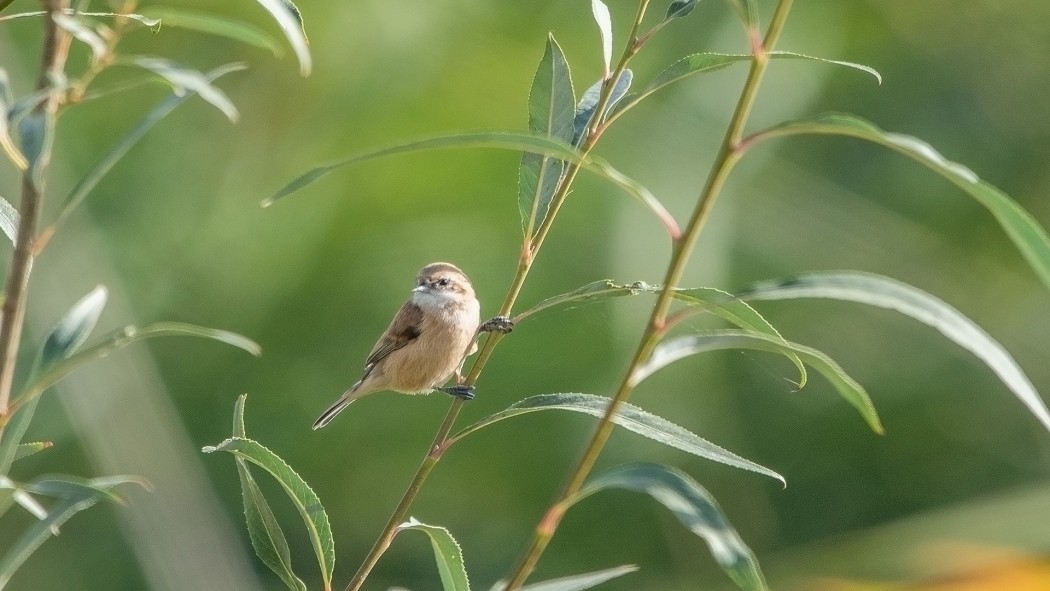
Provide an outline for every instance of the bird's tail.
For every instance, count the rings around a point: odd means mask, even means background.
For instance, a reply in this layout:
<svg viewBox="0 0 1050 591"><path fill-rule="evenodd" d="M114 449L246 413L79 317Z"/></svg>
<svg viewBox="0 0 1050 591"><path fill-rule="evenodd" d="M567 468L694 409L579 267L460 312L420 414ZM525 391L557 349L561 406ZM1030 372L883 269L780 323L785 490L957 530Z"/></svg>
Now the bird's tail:
<svg viewBox="0 0 1050 591"><path fill-rule="evenodd" d="M323 412L313 424L312 429L316 430L325 426L329 423L341 412L355 400L363 394L357 392L358 388L361 384L360 380L349 389L334 403Z"/></svg>

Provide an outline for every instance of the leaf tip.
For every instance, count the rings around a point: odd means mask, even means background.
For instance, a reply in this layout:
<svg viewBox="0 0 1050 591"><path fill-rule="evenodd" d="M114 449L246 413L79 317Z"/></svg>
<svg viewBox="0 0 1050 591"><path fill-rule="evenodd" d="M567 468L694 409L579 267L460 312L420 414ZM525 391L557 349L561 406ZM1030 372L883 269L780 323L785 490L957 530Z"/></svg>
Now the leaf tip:
<svg viewBox="0 0 1050 591"><path fill-rule="evenodd" d="M212 453L219 450L216 446L205 446L201 448L202 453Z"/></svg>

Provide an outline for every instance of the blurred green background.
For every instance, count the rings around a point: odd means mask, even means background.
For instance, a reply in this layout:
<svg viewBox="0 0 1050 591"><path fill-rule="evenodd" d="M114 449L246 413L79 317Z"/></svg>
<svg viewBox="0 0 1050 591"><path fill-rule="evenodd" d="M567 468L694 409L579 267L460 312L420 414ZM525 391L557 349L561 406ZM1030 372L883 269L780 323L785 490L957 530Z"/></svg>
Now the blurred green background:
<svg viewBox="0 0 1050 591"><path fill-rule="evenodd" d="M525 128L527 91L550 30L569 56L578 95L601 75L600 49L588 2L451 0L418 2L299 0L315 61L313 76L300 78L293 58L174 28L131 35L123 51L166 56L203 70L236 60L251 66L218 82L242 112L235 126L198 98L171 114L112 171L37 261L31 286L29 346L73 302L100 282L113 291L102 329L171 319L235 330L263 344L261 360L213 342L172 339L134 346L77 373L43 400L28 439L54 439L56 448L16 464L19 479L43 472L145 474L157 490L128 492L129 506L101 506L76 516L21 569L10 589L279 589L282 585L250 554L232 457L201 455L198 449L228 437L234 399L247 391L247 433L282 456L311 484L327 508L337 540L336 584L345 585L396 504L449 404L445 396L376 395L361 401L322 432L309 431L314 417L359 376L362 360L409 289L416 269L436 259L455 262L472 277L487 316L495 312L513 274L519 250L515 153L459 150L396 157L344 170L264 211L258 202L309 167L367 148L452 130ZM756 553L775 589L866 589L865 582L927 582L1012 565L1041 564L1050 554L1050 437L988 369L926 327L884 311L825 301L762 303L759 309L789 339L825 350L870 390L888 431L880 438L821 378L793 393L790 365L772 355L724 352L684 361L645 382L632 402L787 476L788 485L693 458L624 432L615 434L599 467L641 459L679 465L709 489ZM936 294L978 322L1009 349L1044 396L1050 391L1050 297L985 210L927 170L877 147L848 139L800 138L762 146L738 167L690 266L687 283L733 290L760 279L819 269L860 269L889 275ZM884 75L883 86L855 71L803 62L774 62L760 96L750 129L822 111L851 111L889 130L918 136L1011 195L1045 226L1050 225L1050 5L1042 0L796 2L780 48L871 65ZM499 424L454 447L432 476L411 514L447 528L460 540L475 588L486 589L514 563L593 427L583 416L542 412ZM544 315L522 326L496 350L463 420L481 418L531 394L554 392L611 394L632 353L652 300L641 297ZM648 497L608 492L570 512L533 581L635 562L642 569L603 589L733 589L702 543ZM681 221L691 209L747 70L738 68L693 78L654 96L607 133L599 153L655 192ZM670 248L658 225L639 205L600 180L583 178L565 207L520 299L521 307L598 279L661 281ZM86 169L169 91L158 86L73 108L60 120L46 218ZM695 50L747 52L741 27L723 2L705 2L652 43L633 65L641 82ZM368 589L440 587L426 539L406 535L383 558ZM0 60L21 95L31 88L39 53L39 21L0 22ZM280 34L256 2L171 2L241 19ZM318 588L309 546L290 504L276 501L301 569ZM13 511L0 522L0 550L33 519ZM610 0L619 48L636 3ZM0 195L16 202L17 177L2 167ZM17 0L7 12L35 9L36 2ZM78 46L69 63L78 70L87 58ZM128 75L116 68L100 84ZM764 23L775 3L761 1Z"/></svg>

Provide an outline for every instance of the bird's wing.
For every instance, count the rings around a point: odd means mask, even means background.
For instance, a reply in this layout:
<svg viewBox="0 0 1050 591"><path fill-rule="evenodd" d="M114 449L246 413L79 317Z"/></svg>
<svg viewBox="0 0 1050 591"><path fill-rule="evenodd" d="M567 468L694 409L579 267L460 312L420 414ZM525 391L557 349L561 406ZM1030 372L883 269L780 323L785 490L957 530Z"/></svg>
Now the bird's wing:
<svg viewBox="0 0 1050 591"><path fill-rule="evenodd" d="M423 314L421 309L411 301L405 303L397 313L386 331L376 344L366 360L366 369L370 369L375 364L395 351L404 347L420 336Z"/></svg>

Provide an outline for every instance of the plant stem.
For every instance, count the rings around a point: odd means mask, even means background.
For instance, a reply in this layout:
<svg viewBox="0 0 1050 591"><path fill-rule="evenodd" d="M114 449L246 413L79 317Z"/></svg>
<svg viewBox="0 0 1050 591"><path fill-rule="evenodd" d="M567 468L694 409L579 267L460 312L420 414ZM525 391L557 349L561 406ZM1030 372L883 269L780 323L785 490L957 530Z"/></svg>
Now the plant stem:
<svg viewBox="0 0 1050 591"><path fill-rule="evenodd" d="M359 591L377 562L389 546L397 532L397 526L404 522L416 497L430 473L447 449L448 437L464 405L464 400L456 398L452 403L438 431L428 452L376 542L347 587L345 591ZM510 316L538 253L580 169L579 165L569 164L553 197L546 216L533 237L526 237L514 277L498 313L503 316ZM642 0L631 33L632 42L628 44L620 61L606 82L595 112L595 127L579 149L584 158L593 150L601 135L599 125L600 115L608 104L615 84L639 48L633 42L637 37L649 0ZM489 333L481 347L463 383L471 386L476 383L494 349L504 335L500 333Z"/></svg>
<svg viewBox="0 0 1050 591"><path fill-rule="evenodd" d="M26 293L29 271L33 259L32 246L42 204L45 174L50 156L50 145L45 141L41 152L23 174L18 233L6 282L5 297L0 313L0 416L7 416L26 308ZM43 9L49 14L44 20L44 38L40 70L36 85L38 90L48 89L52 79L61 75L68 53L70 38L54 21L50 16L68 8L68 0L42 0ZM34 115L42 115L52 123L61 101L60 93L52 92L49 97L34 109Z"/></svg>
<svg viewBox="0 0 1050 591"><path fill-rule="evenodd" d="M767 33L761 44L754 48L754 58L745 84L710 175L699 196L697 204L681 239L675 244L662 290L654 307L641 341L614 397L556 502L552 504L537 526L532 543L509 578L506 591L518 590L531 573L554 534L573 497L578 493L591 471L613 430L612 418L630 396L633 390L631 377L651 354L665 325L674 290L678 286L696 242L731 171L741 155L738 151L740 140L768 62L767 52L774 46L783 28L793 0L780 0Z"/></svg>

